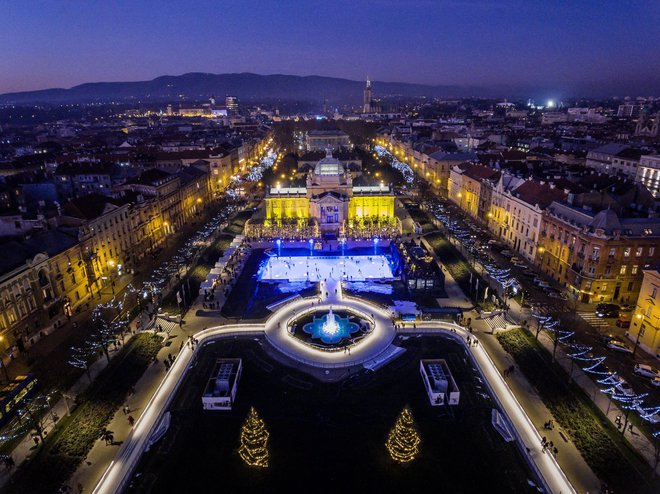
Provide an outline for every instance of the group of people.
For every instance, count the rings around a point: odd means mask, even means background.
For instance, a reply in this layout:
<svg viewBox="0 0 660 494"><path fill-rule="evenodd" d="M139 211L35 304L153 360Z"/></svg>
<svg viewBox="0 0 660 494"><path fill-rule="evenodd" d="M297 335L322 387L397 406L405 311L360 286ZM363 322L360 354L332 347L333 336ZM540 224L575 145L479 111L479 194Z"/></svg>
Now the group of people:
<svg viewBox="0 0 660 494"><path fill-rule="evenodd" d="M556 446L555 447L553 441L547 441L547 437L543 436L541 441L542 447L542 451L544 454L546 450L551 451L549 452L553 453L556 457L558 453L558 450Z"/></svg>

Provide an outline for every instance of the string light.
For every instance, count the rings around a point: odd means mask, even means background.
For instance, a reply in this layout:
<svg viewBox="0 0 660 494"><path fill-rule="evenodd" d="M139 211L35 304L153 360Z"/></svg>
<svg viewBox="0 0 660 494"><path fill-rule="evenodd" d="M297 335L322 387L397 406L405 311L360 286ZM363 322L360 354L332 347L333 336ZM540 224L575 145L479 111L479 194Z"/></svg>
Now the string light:
<svg viewBox="0 0 660 494"><path fill-rule="evenodd" d="M419 445L421 441L420 437L415 427L414 421L410 409L407 407L403 409L390 433L386 442L386 446L393 460L402 464L408 463L414 460L419 454Z"/></svg>
<svg viewBox="0 0 660 494"><path fill-rule="evenodd" d="M262 419L258 415L254 407L251 407L240 433L240 446L238 452L244 462L250 466L265 468L269 466L269 454L267 444L269 434Z"/></svg>

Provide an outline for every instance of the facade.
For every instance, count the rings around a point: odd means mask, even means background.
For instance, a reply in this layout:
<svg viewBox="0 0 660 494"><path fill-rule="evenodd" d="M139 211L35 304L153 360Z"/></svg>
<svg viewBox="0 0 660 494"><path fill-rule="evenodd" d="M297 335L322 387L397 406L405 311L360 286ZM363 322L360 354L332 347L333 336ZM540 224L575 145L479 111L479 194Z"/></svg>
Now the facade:
<svg viewBox="0 0 660 494"><path fill-rule="evenodd" d="M635 310L631 319L631 323L628 333L628 337L640 347L653 355L660 355L660 306L657 301L660 301L660 270L656 269L643 269L643 279Z"/></svg>
<svg viewBox="0 0 660 494"><path fill-rule="evenodd" d="M539 235L541 230L542 216L543 210L554 201L561 201L566 197L566 193L556 188L551 184L529 180L525 180L506 174L500 178L492 192L491 209L486 217L490 230L528 260L534 262L537 255Z"/></svg>
<svg viewBox="0 0 660 494"><path fill-rule="evenodd" d="M329 149L333 151L336 151L343 148L348 149L352 148L349 135L339 130L313 130L306 133L305 138L306 151L324 151Z"/></svg>
<svg viewBox="0 0 660 494"><path fill-rule="evenodd" d="M647 155L641 157L635 180L643 184L651 193L655 199L660 198L660 155Z"/></svg>
<svg viewBox="0 0 660 494"><path fill-rule="evenodd" d="M463 210L475 219L480 218L480 201L483 215L483 201L481 201L482 191L482 185L484 180L497 180L501 172L484 166L471 164L464 164L452 168L450 172L448 185L449 199L458 205Z"/></svg>
<svg viewBox="0 0 660 494"><path fill-rule="evenodd" d="M614 161L618 154L630 148L626 145L611 143L596 148L588 152L586 160L586 166L594 169L598 171L613 174L615 169L614 166Z"/></svg>
<svg viewBox="0 0 660 494"><path fill-rule="evenodd" d="M617 113L617 117L624 118L638 118L642 110L642 106L633 104L625 104L623 105L619 105Z"/></svg>
<svg viewBox="0 0 660 494"><path fill-rule="evenodd" d="M660 218L620 218L610 208L596 213L554 202L543 213L538 252L539 256L537 263L542 270L571 291L581 302L619 302L628 303L636 299L642 282L642 269L654 265L659 262L658 243L660 236Z"/></svg>
<svg viewBox="0 0 660 494"><path fill-rule="evenodd" d="M328 154L325 158L321 159L307 177L306 187L290 188L272 187L265 199L265 226L280 227L287 224L302 227L312 221L322 233L346 234L355 229L365 228L365 224L372 226L391 226L395 224L394 207L394 195L387 185L353 187L352 182L352 175L339 160Z"/></svg>

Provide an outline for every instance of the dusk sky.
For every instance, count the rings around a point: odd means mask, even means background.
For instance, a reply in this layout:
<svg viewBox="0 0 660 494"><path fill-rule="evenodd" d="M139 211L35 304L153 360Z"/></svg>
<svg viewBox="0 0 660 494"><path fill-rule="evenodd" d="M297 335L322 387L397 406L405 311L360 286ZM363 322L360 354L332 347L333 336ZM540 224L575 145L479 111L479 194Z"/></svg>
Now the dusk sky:
<svg viewBox="0 0 660 494"><path fill-rule="evenodd" d="M529 0L475 1L410 0L254 1L164 1L140 0L122 1L28 0L4 2L0 10L3 22L0 31L0 93L57 87L69 87L86 82L147 80L162 75L176 75L192 71L219 73L244 72L334 76L362 80L368 74L375 80L459 85L557 88L560 92L585 94L585 88L647 94L660 88L660 2L656 0L543 1Z"/></svg>

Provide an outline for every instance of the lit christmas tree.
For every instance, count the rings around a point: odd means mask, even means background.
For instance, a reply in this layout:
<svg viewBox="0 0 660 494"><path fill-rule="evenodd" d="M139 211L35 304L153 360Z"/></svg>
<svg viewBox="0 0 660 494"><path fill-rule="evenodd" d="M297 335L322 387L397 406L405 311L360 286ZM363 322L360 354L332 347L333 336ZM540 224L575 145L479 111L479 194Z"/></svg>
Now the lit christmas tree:
<svg viewBox="0 0 660 494"><path fill-rule="evenodd" d="M414 421L410 409L406 406L399 416L387 439L386 446L393 460L402 464L408 463L414 460L419 453L419 449L420 437L415 428Z"/></svg>
<svg viewBox="0 0 660 494"><path fill-rule="evenodd" d="M249 466L268 467L269 454L267 444L269 434L262 419L258 415L252 406L242 427L240 435L240 446L238 451L240 456Z"/></svg>

